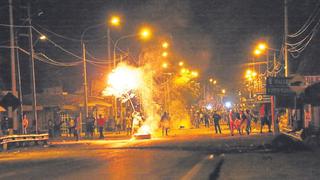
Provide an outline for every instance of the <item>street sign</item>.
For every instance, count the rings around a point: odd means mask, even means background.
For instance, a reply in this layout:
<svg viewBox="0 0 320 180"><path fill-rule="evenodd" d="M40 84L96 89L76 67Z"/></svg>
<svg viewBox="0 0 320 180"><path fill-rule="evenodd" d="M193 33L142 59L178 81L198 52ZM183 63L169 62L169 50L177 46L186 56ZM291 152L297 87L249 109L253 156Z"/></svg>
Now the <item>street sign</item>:
<svg viewBox="0 0 320 180"><path fill-rule="evenodd" d="M0 105L6 109L8 109L8 107L12 107L13 110L17 108L20 104L20 100L15 96L11 93L10 92L8 93L4 96L0 102Z"/></svg>
<svg viewBox="0 0 320 180"><path fill-rule="evenodd" d="M271 96L270 95L262 94L256 94L256 103L270 103L271 101Z"/></svg>
<svg viewBox="0 0 320 180"><path fill-rule="evenodd" d="M266 81L266 94L269 95L278 95L291 96L295 94L290 88L289 86L290 80L292 78L280 77L268 77Z"/></svg>

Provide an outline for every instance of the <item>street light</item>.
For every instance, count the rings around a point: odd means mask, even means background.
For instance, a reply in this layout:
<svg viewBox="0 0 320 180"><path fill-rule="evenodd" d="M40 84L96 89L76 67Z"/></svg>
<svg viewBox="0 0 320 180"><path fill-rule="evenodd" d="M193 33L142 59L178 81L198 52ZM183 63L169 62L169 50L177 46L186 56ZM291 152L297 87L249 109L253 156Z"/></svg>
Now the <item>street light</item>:
<svg viewBox="0 0 320 180"><path fill-rule="evenodd" d="M116 49L118 45L119 41L129 38L133 37L140 36L141 39L145 39L146 40L150 38L152 34L151 35L151 30L149 28L145 27L143 28L138 32L140 33L131 34L123 36L116 40L114 44L113 53L113 65L115 69L116 65Z"/></svg>
<svg viewBox="0 0 320 180"><path fill-rule="evenodd" d="M254 51L254 55L258 56L258 55L262 54L262 51L259 49L255 49Z"/></svg>
<svg viewBox="0 0 320 180"><path fill-rule="evenodd" d="M168 56L168 52L164 51L163 53L162 51L162 57L166 57L165 58Z"/></svg>
<svg viewBox="0 0 320 180"><path fill-rule="evenodd" d="M214 80L213 83L214 85L217 84L217 80Z"/></svg>
<svg viewBox="0 0 320 180"><path fill-rule="evenodd" d="M223 93L221 94L223 94L227 93L226 92L225 88L224 90L223 88L221 92Z"/></svg>
<svg viewBox="0 0 320 180"><path fill-rule="evenodd" d="M167 69L168 68L168 64L169 63L165 62L163 63L162 64L162 68Z"/></svg>
<svg viewBox="0 0 320 180"><path fill-rule="evenodd" d="M41 40L46 40L48 38L44 35L42 35L38 38Z"/></svg>
<svg viewBox="0 0 320 180"><path fill-rule="evenodd" d="M162 45L163 48L166 49L169 47L169 43L167 42L163 42Z"/></svg>
<svg viewBox="0 0 320 180"><path fill-rule="evenodd" d="M150 28L146 27L145 27L143 28L142 28L139 34L140 34L141 39L149 39L151 36L152 35L151 32Z"/></svg>
<svg viewBox="0 0 320 180"><path fill-rule="evenodd" d="M184 64L183 60L182 62L181 60L179 63L179 66L183 66Z"/></svg>
<svg viewBox="0 0 320 180"><path fill-rule="evenodd" d="M121 21L119 16L113 15L112 17L111 15L110 21L110 25L115 26L120 26Z"/></svg>
<svg viewBox="0 0 320 180"><path fill-rule="evenodd" d="M267 49L267 45L264 43L259 43L257 47L259 49L262 51L265 51L263 50Z"/></svg>

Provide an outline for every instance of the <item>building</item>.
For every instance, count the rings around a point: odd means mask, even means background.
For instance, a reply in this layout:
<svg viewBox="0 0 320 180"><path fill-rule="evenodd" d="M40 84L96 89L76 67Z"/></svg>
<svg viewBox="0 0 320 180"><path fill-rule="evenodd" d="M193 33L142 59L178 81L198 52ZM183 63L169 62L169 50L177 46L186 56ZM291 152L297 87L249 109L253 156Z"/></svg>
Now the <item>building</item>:
<svg viewBox="0 0 320 180"><path fill-rule="evenodd" d="M50 119L54 122L62 122L62 130L66 130L66 123L69 118L73 118L80 117L82 120L84 109L84 98L82 93L78 93L70 94L66 92L63 92L62 87L53 87L51 88L47 88L41 93L37 93L36 97L37 101L37 108L38 130L42 131L46 131L48 128L48 122ZM89 96L88 99L89 115L96 117L101 113L104 117L108 117L112 115L112 110L111 99L102 97L94 96ZM31 94L23 96L23 111L29 119L30 123L30 129L35 131L35 122L33 117L32 108L32 95ZM85 128L85 121L82 121L82 127Z"/></svg>

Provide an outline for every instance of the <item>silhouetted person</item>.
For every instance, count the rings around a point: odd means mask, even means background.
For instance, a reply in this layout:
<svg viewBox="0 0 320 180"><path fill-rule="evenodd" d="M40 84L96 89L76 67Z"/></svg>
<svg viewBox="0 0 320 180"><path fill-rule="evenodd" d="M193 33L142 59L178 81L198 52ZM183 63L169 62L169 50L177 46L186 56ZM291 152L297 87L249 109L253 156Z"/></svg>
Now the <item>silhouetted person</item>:
<svg viewBox="0 0 320 180"><path fill-rule="evenodd" d="M221 116L215 111L213 115L213 117L215 129L216 134L218 134L218 131L221 135L221 130L219 122L221 118Z"/></svg>

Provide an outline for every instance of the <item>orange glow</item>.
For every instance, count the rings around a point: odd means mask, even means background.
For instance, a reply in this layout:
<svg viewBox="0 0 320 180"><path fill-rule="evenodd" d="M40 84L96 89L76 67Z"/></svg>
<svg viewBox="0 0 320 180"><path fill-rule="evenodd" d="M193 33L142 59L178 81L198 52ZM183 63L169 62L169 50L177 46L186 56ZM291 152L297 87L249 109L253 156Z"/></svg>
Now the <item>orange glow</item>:
<svg viewBox="0 0 320 180"><path fill-rule="evenodd" d="M162 57L167 57L168 56L168 52L164 51L163 53L162 51Z"/></svg>
<svg viewBox="0 0 320 180"><path fill-rule="evenodd" d="M254 54L257 55L259 55L263 52L259 49L255 49L257 50L254 50Z"/></svg>
<svg viewBox="0 0 320 180"><path fill-rule="evenodd" d="M213 84L217 84L217 81L215 80L214 79Z"/></svg>
<svg viewBox="0 0 320 180"><path fill-rule="evenodd" d="M141 38L144 39L149 39L151 36L151 32L150 28L145 27L141 29L140 34Z"/></svg>
<svg viewBox="0 0 320 180"><path fill-rule="evenodd" d="M120 19L120 17L118 16L112 16L110 20L110 24L113 26L119 26L121 22Z"/></svg>
<svg viewBox="0 0 320 180"><path fill-rule="evenodd" d="M166 49L169 47L169 43L167 42L163 42L162 45L163 48Z"/></svg>
<svg viewBox="0 0 320 180"><path fill-rule="evenodd" d="M213 79L211 78L208 80L211 82L213 82Z"/></svg>
<svg viewBox="0 0 320 180"><path fill-rule="evenodd" d="M162 68L166 68L164 69L168 68L168 63L164 62L163 64L162 62Z"/></svg>
<svg viewBox="0 0 320 180"><path fill-rule="evenodd" d="M136 90L140 87L142 86L143 82L142 74L141 70L135 68L127 65L125 64L119 64L116 69L115 69L109 74L108 78L107 87L102 93L104 96L108 96L113 95L117 97L120 97L128 92L132 90Z"/></svg>
<svg viewBox="0 0 320 180"><path fill-rule="evenodd" d="M223 88L221 92L224 94L226 93L226 90L224 89Z"/></svg>
<svg viewBox="0 0 320 180"><path fill-rule="evenodd" d="M199 75L200 74L196 71L192 71L191 74L193 77L198 77Z"/></svg>
<svg viewBox="0 0 320 180"><path fill-rule="evenodd" d="M188 70L184 68L183 67L180 71L181 74L185 74L187 71Z"/></svg>
<svg viewBox="0 0 320 180"><path fill-rule="evenodd" d="M264 50L268 47L267 46L265 43L259 43L258 45L258 49L263 51Z"/></svg>
<svg viewBox="0 0 320 180"><path fill-rule="evenodd" d="M183 60L182 62L181 60L179 63L179 66L183 66L184 64Z"/></svg>
<svg viewBox="0 0 320 180"><path fill-rule="evenodd" d="M145 124L141 126L136 134L138 135L142 135L151 134L151 130L150 126L149 126Z"/></svg>

